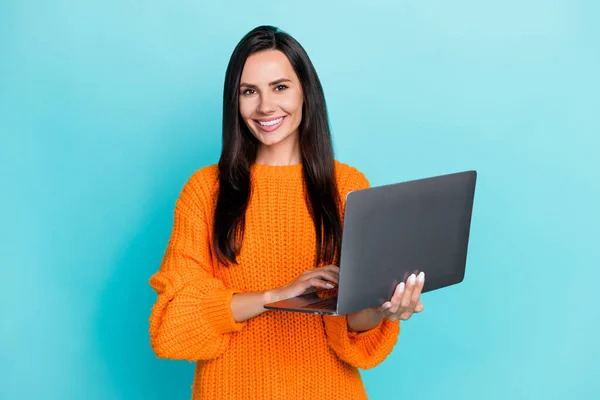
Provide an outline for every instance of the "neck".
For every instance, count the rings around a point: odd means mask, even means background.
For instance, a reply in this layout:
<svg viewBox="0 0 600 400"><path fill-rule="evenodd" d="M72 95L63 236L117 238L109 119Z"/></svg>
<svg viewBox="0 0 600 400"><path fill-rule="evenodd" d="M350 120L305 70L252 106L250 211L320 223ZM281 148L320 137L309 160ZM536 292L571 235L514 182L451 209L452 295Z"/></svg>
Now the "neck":
<svg viewBox="0 0 600 400"><path fill-rule="evenodd" d="M277 166L293 165L301 163L301 155L298 135L297 133L291 135L281 142L271 145L262 145L259 147L255 163Z"/></svg>

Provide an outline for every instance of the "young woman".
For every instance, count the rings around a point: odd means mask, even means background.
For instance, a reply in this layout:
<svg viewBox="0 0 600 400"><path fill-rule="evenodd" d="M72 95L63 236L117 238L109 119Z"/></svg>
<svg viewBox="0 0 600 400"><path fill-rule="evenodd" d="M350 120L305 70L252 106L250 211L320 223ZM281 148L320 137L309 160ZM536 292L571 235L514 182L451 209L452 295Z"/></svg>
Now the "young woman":
<svg viewBox="0 0 600 400"><path fill-rule="evenodd" d="M372 368L385 359L395 345L399 331L399 322L422 310L423 306L419 300L424 281L423 273L398 286L392 298L380 307L364 310L345 316L328 316L265 310L263 304L300 295L307 290L331 288L337 284L344 198L349 191L368 187L368 180L357 169L335 160L322 87L310 59L299 43L287 34L267 25L250 31L235 48L226 71L223 110L223 145L219 163L199 169L185 185L176 204L172 234L160 269L149 281L158 295L150 317L151 344L158 357L197 361L192 399L344 399L365 399L366 395L358 369Z"/></svg>

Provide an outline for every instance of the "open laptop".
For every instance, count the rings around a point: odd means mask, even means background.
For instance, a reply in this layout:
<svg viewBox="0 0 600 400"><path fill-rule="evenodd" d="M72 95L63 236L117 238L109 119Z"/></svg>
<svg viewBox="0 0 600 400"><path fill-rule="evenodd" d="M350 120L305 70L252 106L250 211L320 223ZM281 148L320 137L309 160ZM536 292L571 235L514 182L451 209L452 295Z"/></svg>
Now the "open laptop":
<svg viewBox="0 0 600 400"><path fill-rule="evenodd" d="M356 311L380 305L391 298L397 284L406 280L413 273L425 272L425 283L422 293L460 283L464 278L475 188L477 174L475 170L352 191L347 194L341 248L339 285L335 290L315 291L263 306L268 309L331 315L343 315Z"/></svg>

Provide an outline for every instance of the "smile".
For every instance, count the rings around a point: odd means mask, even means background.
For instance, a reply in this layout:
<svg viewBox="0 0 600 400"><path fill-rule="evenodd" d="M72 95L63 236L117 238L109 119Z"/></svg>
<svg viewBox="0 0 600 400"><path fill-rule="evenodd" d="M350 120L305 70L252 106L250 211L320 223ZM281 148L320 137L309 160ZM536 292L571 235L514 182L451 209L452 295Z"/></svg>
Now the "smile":
<svg viewBox="0 0 600 400"><path fill-rule="evenodd" d="M282 121L284 117L280 117L280 118L274 120L268 121L258 121L260 125L265 126L273 126L277 124Z"/></svg>
<svg viewBox="0 0 600 400"><path fill-rule="evenodd" d="M258 127L262 130L267 132L271 132L275 130L281 125L285 118L286 117L281 117L279 118L266 121L262 121L254 120L254 121Z"/></svg>

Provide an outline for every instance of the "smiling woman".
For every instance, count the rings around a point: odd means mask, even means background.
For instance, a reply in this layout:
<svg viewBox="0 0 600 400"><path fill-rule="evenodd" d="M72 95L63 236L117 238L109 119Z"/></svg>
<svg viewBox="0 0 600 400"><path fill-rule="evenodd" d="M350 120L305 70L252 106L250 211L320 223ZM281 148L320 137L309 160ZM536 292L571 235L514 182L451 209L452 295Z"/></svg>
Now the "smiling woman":
<svg viewBox="0 0 600 400"><path fill-rule="evenodd" d="M361 172L334 159L324 94L318 77L306 52L291 36L272 27L262 26L248 33L234 50L226 72L223 109L223 146L219 163L199 169L185 185L176 204L173 232L160 269L149 281L158 294L150 319L151 344L158 357L198 361L193 389L193 399L365 399L366 395L358 368L372 368L385 359L396 343L400 320L424 309L419 299L424 282L423 274L399 285L394 296L380 307L363 310L344 316L326 316L265 310L265 304L298 296L308 290L332 288L338 283L342 217L348 191L369 187L369 183Z"/></svg>

